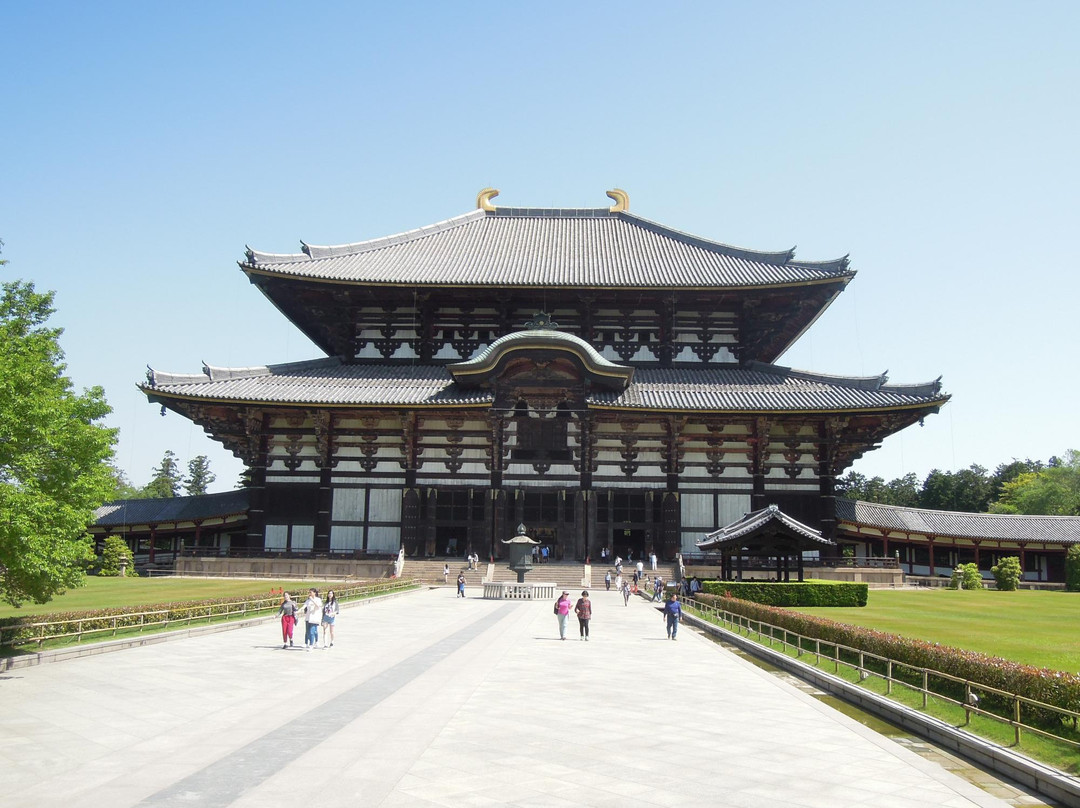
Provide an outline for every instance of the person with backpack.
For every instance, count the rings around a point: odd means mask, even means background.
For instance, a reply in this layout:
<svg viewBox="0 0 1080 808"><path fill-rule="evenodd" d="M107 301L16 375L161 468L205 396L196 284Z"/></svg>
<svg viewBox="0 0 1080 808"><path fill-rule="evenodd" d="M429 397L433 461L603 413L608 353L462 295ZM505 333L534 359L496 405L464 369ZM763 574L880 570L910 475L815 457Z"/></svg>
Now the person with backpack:
<svg viewBox="0 0 1080 808"><path fill-rule="evenodd" d="M662 615L666 621L667 637L672 640L676 640L678 626L681 620L681 605L678 600L678 594L673 592L670 598L665 604L662 610Z"/></svg>
<svg viewBox="0 0 1080 808"><path fill-rule="evenodd" d="M457 579L457 583L458 597L465 598L466 575L464 575L464 571L460 571Z"/></svg>
<svg viewBox="0 0 1080 808"><path fill-rule="evenodd" d="M322 621L323 611L323 603L316 588L310 588L308 597L302 609L305 616L306 627L305 642L305 650L309 651L317 646L319 627Z"/></svg>
<svg viewBox="0 0 1080 808"><path fill-rule="evenodd" d="M559 629L560 639L565 641L569 614L572 608L572 604L569 596L569 592L564 590L554 607L554 613L557 617Z"/></svg>

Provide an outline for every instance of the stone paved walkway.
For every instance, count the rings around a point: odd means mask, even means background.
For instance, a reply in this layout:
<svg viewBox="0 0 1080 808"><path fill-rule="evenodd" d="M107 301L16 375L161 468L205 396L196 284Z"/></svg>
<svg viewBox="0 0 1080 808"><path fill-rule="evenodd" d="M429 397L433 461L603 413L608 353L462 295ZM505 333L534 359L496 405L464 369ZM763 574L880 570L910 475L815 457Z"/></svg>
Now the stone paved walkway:
<svg viewBox="0 0 1080 808"><path fill-rule="evenodd" d="M747 808L866 806L1003 806L1007 804L684 627L676 643L666 640L660 615L642 599L625 606L617 593L594 592L593 639L559 641L551 604L457 599L452 589L437 589L342 610L336 647L324 651L282 650L275 623L9 672L0 677L0 776L3 805L117 808L124 806L343 806L684 806L693 804Z"/></svg>

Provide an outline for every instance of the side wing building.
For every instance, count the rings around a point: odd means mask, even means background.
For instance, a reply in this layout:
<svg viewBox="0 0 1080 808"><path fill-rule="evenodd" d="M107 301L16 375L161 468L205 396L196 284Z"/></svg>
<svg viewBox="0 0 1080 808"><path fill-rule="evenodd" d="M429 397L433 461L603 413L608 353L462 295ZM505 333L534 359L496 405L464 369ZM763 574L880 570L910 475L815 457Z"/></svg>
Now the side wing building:
<svg viewBox="0 0 1080 808"><path fill-rule="evenodd" d="M937 382L900 386L881 376L855 378L795 370L775 363L855 277L847 259L802 262L791 253L731 248L630 214L625 192L609 192L616 205L592 209L496 208L487 189L470 213L398 235L334 247L303 246L297 255L248 252L239 266L284 315L326 354L312 361L244 368L205 367L195 375L150 371L142 389L151 401L193 420L248 464L251 480L247 534L232 541L250 552L462 554L499 555L502 540L521 522L560 559L599 558L601 550L671 558L717 527L772 504L831 539L835 534L834 479L887 436L936 412L948 399Z"/></svg>

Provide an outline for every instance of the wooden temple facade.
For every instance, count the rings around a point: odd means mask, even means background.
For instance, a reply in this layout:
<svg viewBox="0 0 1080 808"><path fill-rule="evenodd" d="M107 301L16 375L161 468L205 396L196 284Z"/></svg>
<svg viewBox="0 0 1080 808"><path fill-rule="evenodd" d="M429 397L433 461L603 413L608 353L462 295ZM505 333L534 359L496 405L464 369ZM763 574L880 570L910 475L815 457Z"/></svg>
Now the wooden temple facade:
<svg viewBox="0 0 1080 808"><path fill-rule="evenodd" d="M623 191L608 192L616 204L598 209L496 208L487 189L471 213L399 235L335 247L304 246L295 256L248 251L240 269L326 356L312 361L244 368L205 367L196 375L150 371L142 388L149 400L193 420L247 463L251 479L247 534L231 543L248 551L420 555L498 555L520 522L559 559L599 558L601 549L636 558L651 551L668 560L715 528L772 504L833 540L836 530L833 480L881 439L936 412L947 400L938 382L899 386L880 376L854 378L794 370L775 363L855 276L847 260L797 261L792 252L762 252L732 247L675 230L631 214Z"/></svg>

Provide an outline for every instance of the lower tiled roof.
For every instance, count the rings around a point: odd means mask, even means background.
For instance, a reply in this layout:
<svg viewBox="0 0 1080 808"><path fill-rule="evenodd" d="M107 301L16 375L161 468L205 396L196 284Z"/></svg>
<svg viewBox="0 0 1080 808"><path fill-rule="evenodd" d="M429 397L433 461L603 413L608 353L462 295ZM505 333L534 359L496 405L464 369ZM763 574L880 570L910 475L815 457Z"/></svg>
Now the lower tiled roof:
<svg viewBox="0 0 1080 808"><path fill-rule="evenodd" d="M151 371L142 391L158 400L177 397L231 402L310 406L420 406L489 405L493 398L488 390L459 388L444 365L346 364L335 358L282 365L240 369L204 368L203 374L169 374ZM948 399L935 383L916 386L893 386L882 381L869 385L866 379L816 375L761 363L746 367L674 368L638 368L630 385L624 391L597 391L587 398L590 405L620 409L650 409L696 411L793 411L871 410L918 406L940 406Z"/></svg>
<svg viewBox="0 0 1080 808"><path fill-rule="evenodd" d="M163 524L213 518L247 513L249 506L249 492L246 488L221 493L167 498L137 499L124 499L105 503L95 511L94 527L114 527L130 525Z"/></svg>
<svg viewBox="0 0 1080 808"><path fill-rule="evenodd" d="M866 526L939 537L971 538L1037 542L1070 543L1080 542L1080 516L1003 515L968 513L909 508L858 501L837 497L836 502L836 516L839 521Z"/></svg>
<svg viewBox="0 0 1080 808"><path fill-rule="evenodd" d="M703 541L696 543L701 550L719 549L727 543L747 536L760 530L773 521L813 542L828 545L835 544L823 536L820 531L806 525L786 514L774 504L765 508L748 513L734 522L707 535Z"/></svg>

